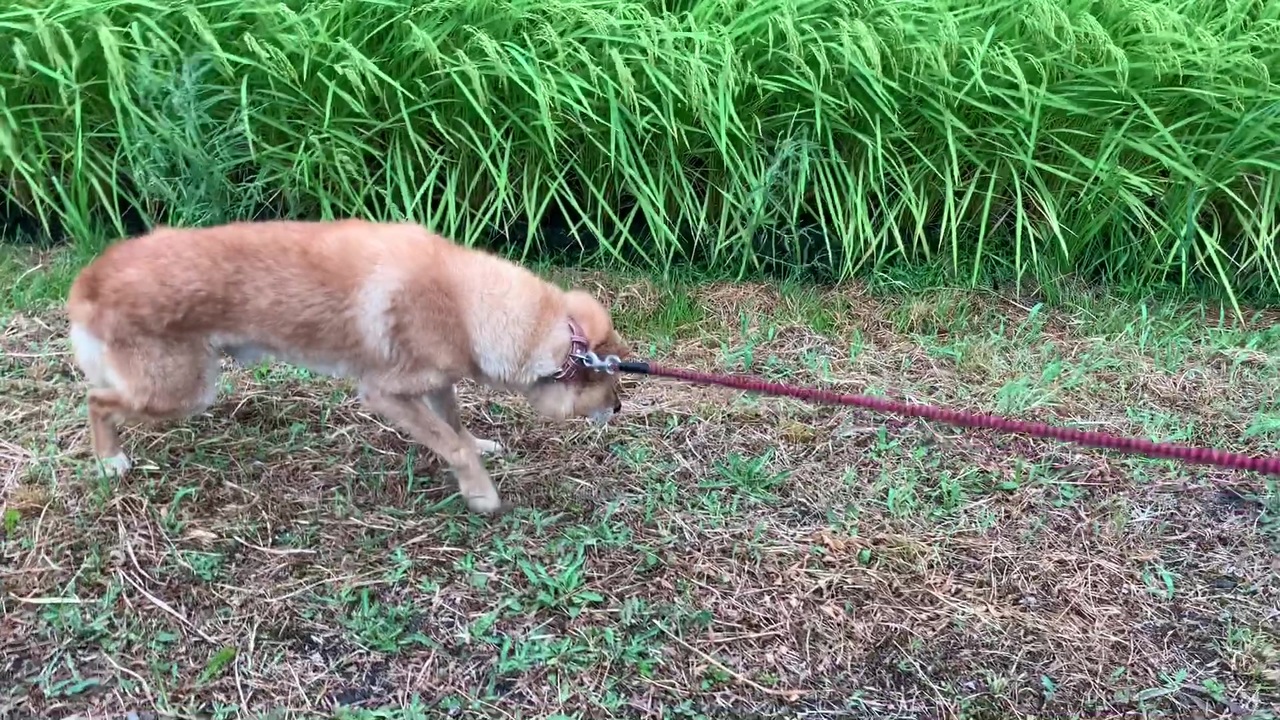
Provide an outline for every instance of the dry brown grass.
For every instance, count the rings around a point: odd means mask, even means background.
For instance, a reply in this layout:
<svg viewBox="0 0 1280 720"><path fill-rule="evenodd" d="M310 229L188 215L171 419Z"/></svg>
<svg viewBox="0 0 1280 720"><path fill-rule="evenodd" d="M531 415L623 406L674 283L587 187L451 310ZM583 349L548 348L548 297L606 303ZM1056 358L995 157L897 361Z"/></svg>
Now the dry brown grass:
<svg viewBox="0 0 1280 720"><path fill-rule="evenodd" d="M488 716L495 717L897 717L1234 716L1280 704L1279 496L1265 478L1176 465L657 381L632 381L623 417L609 430L543 424L506 399L464 390L470 424L513 450L493 471L515 512L489 522L466 515L435 461L357 405L344 386L277 367L228 375L232 390L209 415L178 425L126 434L140 470L120 485L101 483L88 472L82 403L56 312L24 312L6 320L0 369L0 481L6 520L0 552L0 710L14 717L118 716L128 710L229 718L242 711L273 717L418 705L376 717ZM1164 317L1129 328L1086 310L1041 313L997 298L942 292L906 300L877 298L856 288L782 294L769 287L717 285L675 290L597 278L621 310L624 330L667 362L703 369L749 366L762 374L860 391L870 386L902 398L1274 453L1276 432L1245 433L1275 416L1278 360L1263 329L1215 332Z"/></svg>

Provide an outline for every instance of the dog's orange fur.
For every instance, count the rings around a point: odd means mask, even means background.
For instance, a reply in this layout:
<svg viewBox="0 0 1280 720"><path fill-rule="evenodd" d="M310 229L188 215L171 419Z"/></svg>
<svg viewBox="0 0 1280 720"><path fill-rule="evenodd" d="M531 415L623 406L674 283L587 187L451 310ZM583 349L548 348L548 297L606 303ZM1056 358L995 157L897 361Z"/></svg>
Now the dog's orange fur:
<svg viewBox="0 0 1280 720"><path fill-rule="evenodd" d="M348 220L333 222L257 222L196 229L163 228L113 245L75 279L67 305L76 360L93 387L87 394L93 449L105 472L122 476L132 464L120 445L117 427L122 422L174 419L204 411L214 400L221 351L246 364L266 356L357 381L362 400L440 456L452 469L469 508L478 512L496 512L502 503L479 455L502 449L496 443L474 438L461 423L454 393L454 383L464 379L523 394L540 414L559 419L586 415L601 423L621 409L615 375L586 372L567 382L552 379L570 354L570 318L578 322L597 354L627 355L606 308L584 291L563 291L525 269L493 255L454 244L415 225Z"/></svg>

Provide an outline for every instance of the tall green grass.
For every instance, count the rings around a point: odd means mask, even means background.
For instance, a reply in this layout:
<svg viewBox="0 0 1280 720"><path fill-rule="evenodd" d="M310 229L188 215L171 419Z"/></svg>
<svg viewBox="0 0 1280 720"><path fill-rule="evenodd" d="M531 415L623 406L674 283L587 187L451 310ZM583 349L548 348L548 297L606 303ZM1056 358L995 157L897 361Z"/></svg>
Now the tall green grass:
<svg viewBox="0 0 1280 720"><path fill-rule="evenodd" d="M961 279L976 280L987 273L1070 273L1100 279L1273 291L1280 287L1280 3L1275 0L724 0L189 0L171 3L112 0L18 0L0 11L0 177L5 195L49 232L85 237L127 232L133 222L205 223L262 215L352 215L417 219L468 243L501 235L518 255L547 251L549 220L563 224L572 240L614 258L663 270L694 261L748 273L767 263L810 263L838 276L897 262L943 262Z"/></svg>

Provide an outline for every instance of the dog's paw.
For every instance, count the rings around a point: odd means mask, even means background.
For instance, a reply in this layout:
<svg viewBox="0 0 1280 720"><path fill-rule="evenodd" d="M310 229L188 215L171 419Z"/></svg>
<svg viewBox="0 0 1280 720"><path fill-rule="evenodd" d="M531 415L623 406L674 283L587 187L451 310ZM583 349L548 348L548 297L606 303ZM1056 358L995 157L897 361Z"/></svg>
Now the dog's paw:
<svg viewBox="0 0 1280 720"><path fill-rule="evenodd" d="M122 478L129 472L132 467L131 459L123 452L104 458L99 458L98 463L99 471L102 476L108 478Z"/></svg>
<svg viewBox="0 0 1280 720"><path fill-rule="evenodd" d="M478 438L474 438L474 443L476 450L482 455L496 455L504 452L504 448L502 444L496 441Z"/></svg>
<svg viewBox="0 0 1280 720"><path fill-rule="evenodd" d="M463 497L469 510L475 513L483 515L493 515L499 513L503 508L503 504L499 496L496 493L483 495Z"/></svg>

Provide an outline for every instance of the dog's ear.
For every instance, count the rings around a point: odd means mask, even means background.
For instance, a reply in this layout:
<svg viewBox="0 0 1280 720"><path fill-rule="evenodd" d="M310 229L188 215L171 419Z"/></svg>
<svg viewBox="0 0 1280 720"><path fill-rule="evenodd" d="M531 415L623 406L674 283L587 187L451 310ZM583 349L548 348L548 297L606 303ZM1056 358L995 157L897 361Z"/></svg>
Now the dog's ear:
<svg viewBox="0 0 1280 720"><path fill-rule="evenodd" d="M611 331L606 339L597 346L596 353L603 356L614 355L621 359L625 360L631 358L632 354L631 348L627 345L616 331Z"/></svg>
<svg viewBox="0 0 1280 720"><path fill-rule="evenodd" d="M587 292L580 290L572 290L565 293L565 303L568 314L582 326L584 332L592 346L607 342L614 335L611 317L606 307Z"/></svg>

